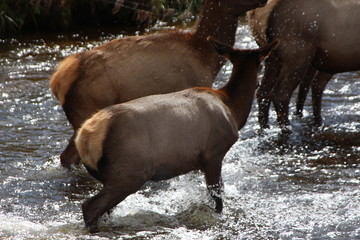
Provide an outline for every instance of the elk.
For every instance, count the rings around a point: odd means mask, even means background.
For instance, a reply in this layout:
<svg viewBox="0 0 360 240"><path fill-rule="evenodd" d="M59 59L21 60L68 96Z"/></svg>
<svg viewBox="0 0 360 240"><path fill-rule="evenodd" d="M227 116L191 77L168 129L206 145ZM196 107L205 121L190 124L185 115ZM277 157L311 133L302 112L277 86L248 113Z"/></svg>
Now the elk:
<svg viewBox="0 0 360 240"><path fill-rule="evenodd" d="M275 39L281 39L279 47L266 59L264 77L257 92L257 98L259 106L259 123L262 128L268 127L268 117L271 100L273 102L277 115L277 120L280 126L286 129L290 123L288 118L289 112L289 104L291 96L296 87L300 84L299 98L297 104L297 113L301 114L307 91L311 85L312 90L314 119L316 125L321 125L322 121L321 114L321 103L323 91L333 74L343 72L360 70L360 13L360 0L320 0L316 1L306 0L301 1L295 0L270 0L265 7L253 10L248 13L249 24L259 46Z"/></svg>
<svg viewBox="0 0 360 240"><path fill-rule="evenodd" d="M74 144L74 138L82 123L98 110L114 104L125 102L130 100L149 95L173 92L196 86L211 86L217 74L225 62L223 57L219 55L205 39L210 35L231 46L234 44L238 20L239 16L247 11L264 5L267 0L205 0L202 12L197 22L190 32L173 31L147 35L126 37L114 40L99 46L91 50L71 55L61 62L50 81L50 88L62 106L68 120L73 127L74 133L65 149L60 156L61 164L66 167L79 163L80 159Z"/></svg>
<svg viewBox="0 0 360 240"><path fill-rule="evenodd" d="M227 84L222 88L217 90L206 87L196 87L172 93L147 96L123 103L104 108L85 121L78 133L75 141L83 164L91 175L103 183L103 187L98 194L85 201L82 206L84 221L88 227L96 226L98 218L136 191L147 181L151 180L155 181L167 179L196 170L204 172L207 187L216 204L215 208L216 212L222 212L223 204L221 193L221 174L222 160L229 149L238 140L238 132L245 124L251 109L257 83L257 74L261 60L269 54L277 45L277 40L259 49L249 50L239 50L209 38L218 53L230 59L233 65L233 71Z"/></svg>

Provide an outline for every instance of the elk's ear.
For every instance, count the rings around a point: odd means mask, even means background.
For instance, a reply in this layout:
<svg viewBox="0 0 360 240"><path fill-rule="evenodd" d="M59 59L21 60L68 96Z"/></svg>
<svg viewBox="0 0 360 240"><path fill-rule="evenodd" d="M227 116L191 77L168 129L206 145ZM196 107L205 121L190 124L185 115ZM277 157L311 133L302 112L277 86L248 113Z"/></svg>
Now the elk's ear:
<svg viewBox="0 0 360 240"><path fill-rule="evenodd" d="M260 56L261 60L265 59L266 57L270 55L273 50L277 48L280 42L280 40L279 39L275 39L274 41L264 46L259 49L260 53Z"/></svg>
<svg viewBox="0 0 360 240"><path fill-rule="evenodd" d="M234 51L235 50L231 47L216 40L214 37L210 36L207 39L214 47L219 54L223 56L224 56L229 59L231 55Z"/></svg>

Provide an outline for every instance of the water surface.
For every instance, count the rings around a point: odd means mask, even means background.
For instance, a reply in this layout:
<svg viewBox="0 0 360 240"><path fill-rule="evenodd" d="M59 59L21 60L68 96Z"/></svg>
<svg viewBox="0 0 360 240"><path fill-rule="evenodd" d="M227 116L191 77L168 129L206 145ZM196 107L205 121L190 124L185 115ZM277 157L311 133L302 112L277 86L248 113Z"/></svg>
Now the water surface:
<svg viewBox="0 0 360 240"><path fill-rule="evenodd" d="M60 60L73 53L86 50L125 34L96 32L15 39L1 40L0 47L0 139L0 239L7 239L360 239L360 176L359 159L360 147L355 145L360 127L360 72L339 74L328 84L324 96L323 107L324 127L315 130L311 126L312 111L309 103L305 107L304 118L290 117L294 133L282 135L276 124L274 110L270 116L271 128L260 134L257 119L257 107L255 103L247 124L240 132L240 139L225 156L222 173L224 182L224 211L222 215L214 214L212 201L207 192L203 175L195 172L166 181L146 184L140 191L130 196L116 207L111 215L102 218L100 224L101 232L92 234L85 229L81 211L81 203L100 189L101 185L91 178L83 167L67 170L60 166L59 156L72 133L71 129L61 108L50 92L48 86L48 80ZM238 29L236 46L246 48L257 47L246 25L242 23ZM220 73L215 86L223 85L231 71L231 65L227 64ZM333 141L335 136L345 136L347 141ZM294 104L290 109L294 113Z"/></svg>

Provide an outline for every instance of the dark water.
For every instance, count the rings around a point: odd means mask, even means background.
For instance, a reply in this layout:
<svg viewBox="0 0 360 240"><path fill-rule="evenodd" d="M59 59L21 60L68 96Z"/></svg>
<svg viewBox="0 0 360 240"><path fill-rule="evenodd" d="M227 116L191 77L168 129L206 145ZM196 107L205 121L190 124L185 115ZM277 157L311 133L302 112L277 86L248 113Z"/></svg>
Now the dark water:
<svg viewBox="0 0 360 240"><path fill-rule="evenodd" d="M272 127L260 135L256 117L257 108L255 103L247 125L241 131L241 137L225 157L223 169L225 209L221 216L212 211L213 204L207 192L202 174L193 173L162 182L150 183L118 205L110 217L104 217L100 224L101 233L91 234L84 228L80 206L84 200L98 191L101 186L89 176L83 167L69 171L59 166L59 156L71 134L71 129L60 107L48 89L48 79L58 62L69 54L91 48L120 35L106 33L95 35L81 33L72 35L5 40L0 43L0 127L1 131L0 154L0 239L360 239L360 161L359 157L360 147L352 145L359 142L360 116L360 72L338 74L329 84L325 92L323 108L324 128L317 130L311 128L311 106L306 105L303 119L292 117L293 134L282 136L276 125L274 112L270 113ZM236 46L246 48L256 47L246 26L242 24L239 28ZM231 66L226 64L215 85L221 85L230 74ZM334 137L346 137L346 141L333 142ZM323 132L329 133L324 137Z"/></svg>

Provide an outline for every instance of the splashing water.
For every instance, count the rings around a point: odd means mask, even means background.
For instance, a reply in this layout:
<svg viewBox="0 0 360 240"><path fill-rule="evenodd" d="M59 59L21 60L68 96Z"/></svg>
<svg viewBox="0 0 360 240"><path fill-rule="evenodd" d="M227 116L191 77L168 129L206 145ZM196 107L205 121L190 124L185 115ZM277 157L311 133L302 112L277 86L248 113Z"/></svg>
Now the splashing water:
<svg viewBox="0 0 360 240"><path fill-rule="evenodd" d="M360 178L359 159L360 147L349 145L340 145L328 140L317 139L317 130L311 129L311 105L306 105L303 119L291 118L294 132L284 136L276 126L276 117L273 110L270 114L270 123L273 127L260 135L257 120L257 107L255 103L246 125L240 132L240 139L225 156L222 173L224 182L224 212L220 216L213 211L213 202L207 192L203 175L195 172L166 181L146 184L141 190L130 196L117 206L110 216L104 216L101 220L99 233L91 234L86 230L82 218L81 203L100 189L101 185L89 176L83 167L66 171L59 165L59 156L72 132L62 111L48 90L48 80L59 60L70 54L88 49L114 38L113 34L103 34L95 39L77 34L78 35L2 41L0 47L0 101L1 105L0 124L1 131L0 152L0 239L7 239L355 239L360 238ZM359 132L360 94L360 73L338 74L328 85L324 94L323 113L326 130L340 134ZM236 46L243 48L257 47L247 27L243 22L238 29ZM228 63L221 71L215 86L222 86L232 70Z"/></svg>

